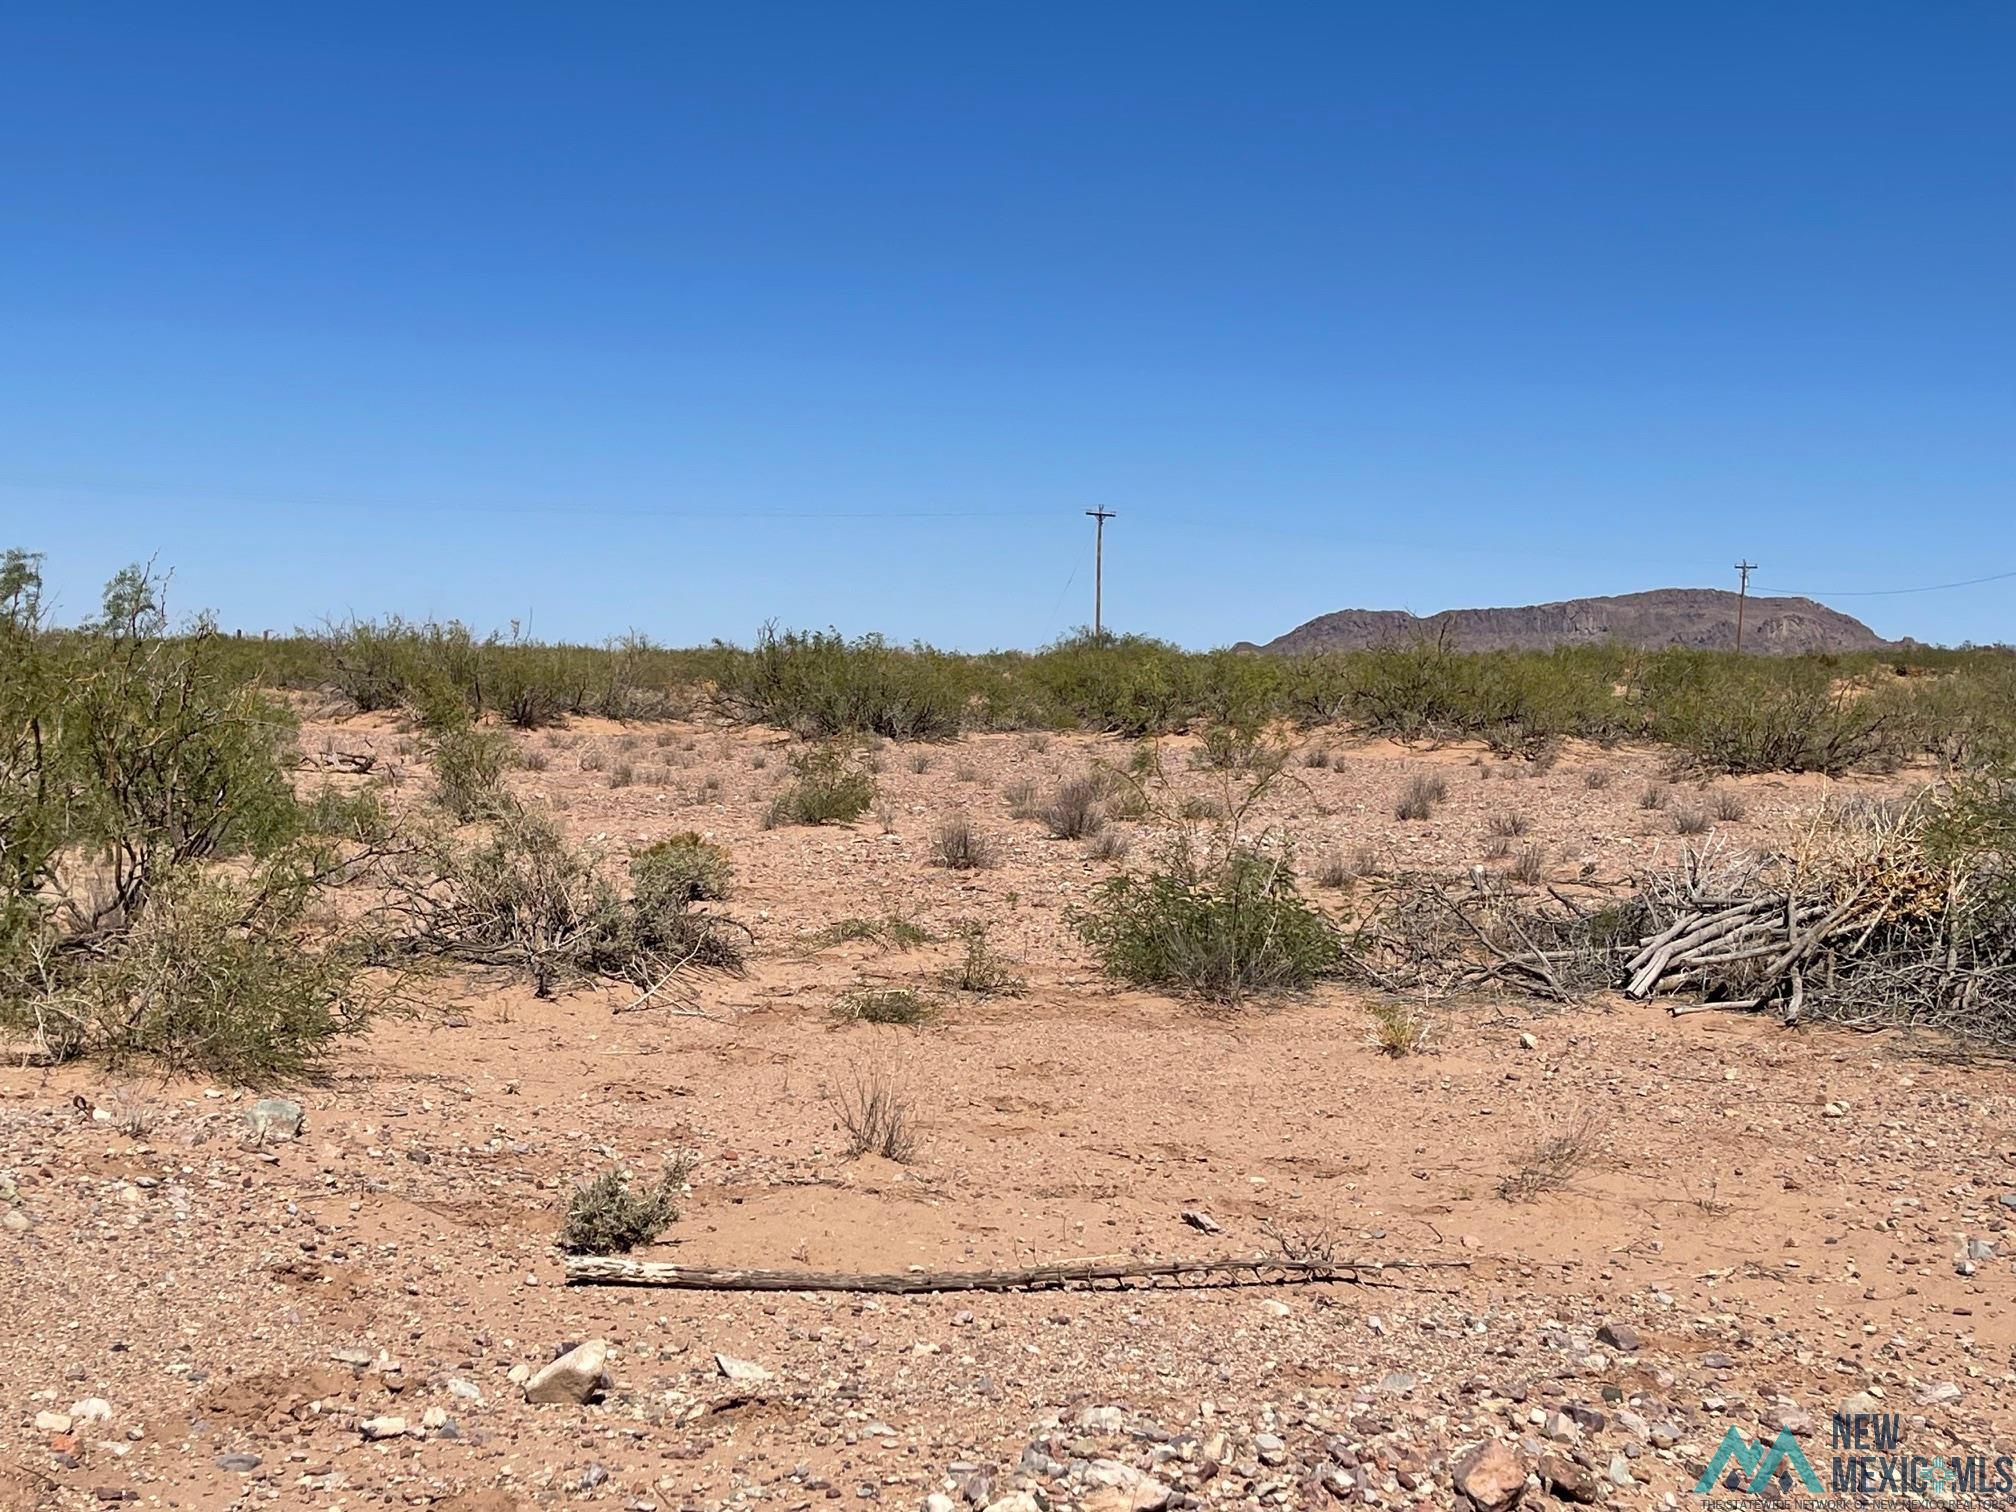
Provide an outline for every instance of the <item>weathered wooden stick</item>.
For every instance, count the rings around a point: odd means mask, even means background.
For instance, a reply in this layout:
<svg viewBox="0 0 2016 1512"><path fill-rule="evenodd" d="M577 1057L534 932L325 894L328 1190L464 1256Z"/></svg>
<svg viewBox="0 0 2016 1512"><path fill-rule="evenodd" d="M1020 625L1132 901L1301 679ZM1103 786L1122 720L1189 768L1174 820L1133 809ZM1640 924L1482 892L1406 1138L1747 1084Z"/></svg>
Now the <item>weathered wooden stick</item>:
<svg viewBox="0 0 2016 1512"><path fill-rule="evenodd" d="M1053 1289L1075 1284L1173 1279L1183 1286L1208 1286L1213 1275L1245 1278L1235 1284L1260 1285L1330 1281L1357 1282L1367 1274L1401 1270L1469 1268L1467 1260L1292 1260L1257 1257L1108 1263L1080 1262L1007 1270L951 1272L843 1273L702 1267L601 1256L568 1256L564 1265L568 1284L614 1284L725 1291L833 1291L895 1294L965 1291L1011 1291Z"/></svg>

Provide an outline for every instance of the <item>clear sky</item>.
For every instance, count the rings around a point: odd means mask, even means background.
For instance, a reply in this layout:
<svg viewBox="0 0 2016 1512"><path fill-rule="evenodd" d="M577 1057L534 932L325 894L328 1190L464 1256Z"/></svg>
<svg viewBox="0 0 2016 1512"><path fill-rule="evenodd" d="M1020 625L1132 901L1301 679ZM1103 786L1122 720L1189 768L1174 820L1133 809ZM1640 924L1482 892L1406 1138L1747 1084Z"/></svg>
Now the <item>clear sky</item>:
<svg viewBox="0 0 2016 1512"><path fill-rule="evenodd" d="M1517 603L1667 585L1729 585L1744 554L1764 589L1818 590L1890 635L2016 640L2016 580L1928 594L1846 597L2016 569L2016 6L1955 0L1803 3L1123 4L101 4L27 0L0 9L0 541L39 548L71 614L114 566L151 553L177 571L177 602L253 630L386 610L591 639L633 627L674 643L747 638L767 619L971 647L1038 644L1090 618L1090 506L1109 507L1107 622L1197 645L1269 637L1328 609Z"/></svg>

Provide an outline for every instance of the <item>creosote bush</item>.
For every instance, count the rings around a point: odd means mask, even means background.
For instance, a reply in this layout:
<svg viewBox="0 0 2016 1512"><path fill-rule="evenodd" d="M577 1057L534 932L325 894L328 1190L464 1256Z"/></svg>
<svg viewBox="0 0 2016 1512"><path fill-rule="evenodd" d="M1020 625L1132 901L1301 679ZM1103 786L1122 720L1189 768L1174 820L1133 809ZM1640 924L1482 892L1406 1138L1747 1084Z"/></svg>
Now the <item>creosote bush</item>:
<svg viewBox="0 0 2016 1512"><path fill-rule="evenodd" d="M1099 885L1086 908L1072 917L1076 928L1110 974L1135 984L1182 990L1219 1003L1233 1004L1250 995L1302 991L1339 964L1344 950L1336 927L1300 897L1286 859L1236 844L1197 864L1186 853L1175 852L1163 867L1145 875L1123 874Z"/></svg>
<svg viewBox="0 0 2016 1512"><path fill-rule="evenodd" d="M293 721L230 666L222 639L206 620L171 634L160 579L142 568L120 572L106 587L100 615L72 633L53 632L43 619L38 558L12 551L0 557L0 1034L21 1037L55 1059L95 1053L116 1062L146 1055L173 1069L244 1082L293 1079L319 1064L335 1038L361 1027L380 996L365 988L353 939L317 905L322 877L342 872L341 854L366 854L382 837L383 816L373 797L296 799L291 783Z"/></svg>
<svg viewBox="0 0 2016 1512"><path fill-rule="evenodd" d="M789 762L795 780L772 804L768 820L773 824L814 825L855 822L874 804L877 792L874 777L849 749L839 744L824 744L791 754Z"/></svg>
<svg viewBox="0 0 2016 1512"><path fill-rule="evenodd" d="M575 1187L555 1244L563 1251L572 1254L606 1255L626 1252L653 1241L680 1216L680 1204L695 1161L692 1154L683 1153L665 1163L656 1181L647 1187L637 1187L630 1172L612 1166L589 1182Z"/></svg>
<svg viewBox="0 0 2016 1512"><path fill-rule="evenodd" d="M499 731L461 725L439 733L430 751L435 781L433 796L438 805L457 820L468 821L495 814L506 799L502 775L512 765L516 754L509 737Z"/></svg>

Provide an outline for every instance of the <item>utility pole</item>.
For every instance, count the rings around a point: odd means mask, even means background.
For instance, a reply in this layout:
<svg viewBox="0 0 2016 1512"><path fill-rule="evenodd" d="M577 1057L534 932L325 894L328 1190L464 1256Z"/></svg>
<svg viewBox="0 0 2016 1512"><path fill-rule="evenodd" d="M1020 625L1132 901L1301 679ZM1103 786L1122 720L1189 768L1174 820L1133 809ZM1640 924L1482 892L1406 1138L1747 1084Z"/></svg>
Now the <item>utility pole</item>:
<svg viewBox="0 0 2016 1512"><path fill-rule="evenodd" d="M1740 574L1738 616L1736 626L1736 653L1741 654L1747 591L1748 576L1757 566L1746 559L1735 564L1735 568Z"/></svg>
<svg viewBox="0 0 2016 1512"><path fill-rule="evenodd" d="M1117 517L1117 513L1102 509L1085 510L1086 515L1095 519L1095 605L1094 628L1095 642L1103 640L1102 613L1103 609L1103 528L1106 520Z"/></svg>

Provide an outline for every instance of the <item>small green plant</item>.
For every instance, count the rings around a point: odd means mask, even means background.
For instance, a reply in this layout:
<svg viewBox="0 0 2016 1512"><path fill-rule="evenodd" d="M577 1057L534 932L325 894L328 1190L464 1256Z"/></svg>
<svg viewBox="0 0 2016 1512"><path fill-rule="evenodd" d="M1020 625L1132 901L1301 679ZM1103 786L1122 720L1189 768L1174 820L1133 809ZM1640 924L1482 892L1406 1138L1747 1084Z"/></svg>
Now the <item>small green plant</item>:
<svg viewBox="0 0 2016 1512"><path fill-rule="evenodd" d="M876 802L875 778L851 751L839 744L824 744L791 754L789 761L794 777L792 785L771 804L770 819L773 824L817 825L855 822Z"/></svg>
<svg viewBox="0 0 2016 1512"><path fill-rule="evenodd" d="M966 948L962 959L942 975L941 980L949 987L968 993L1013 996L1026 991L1026 980L1014 972L1009 964L990 944L985 924L973 923L961 929Z"/></svg>
<svg viewBox="0 0 2016 1512"><path fill-rule="evenodd" d="M572 1254L605 1255L623 1253L653 1241L680 1216L680 1203L694 1164L693 1156L683 1153L665 1163L656 1181L647 1187L637 1187L630 1172L612 1166L573 1190L556 1242L559 1249Z"/></svg>
<svg viewBox="0 0 2016 1512"><path fill-rule="evenodd" d="M933 838L931 855L935 865L953 870L972 870L995 866L998 862L993 845L965 814L958 814L941 824Z"/></svg>
<svg viewBox="0 0 2016 1512"><path fill-rule="evenodd" d="M832 1012L835 1019L844 1023L862 1022L879 1025L914 1026L928 1022L939 1015L940 1005L927 995L910 988L883 988L861 987L842 994L835 1002Z"/></svg>
<svg viewBox="0 0 2016 1512"><path fill-rule="evenodd" d="M817 950L857 941L872 943L884 949L911 950L935 942L936 936L910 919L892 915L881 918L849 917L841 919L815 932L807 941L809 948Z"/></svg>
<svg viewBox="0 0 2016 1512"><path fill-rule="evenodd" d="M1381 1000L1372 1006L1373 1027L1370 1037L1371 1044L1383 1053L1394 1058L1400 1058L1425 1048L1429 1030L1425 1019L1409 1004L1396 1000Z"/></svg>

